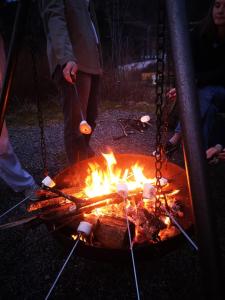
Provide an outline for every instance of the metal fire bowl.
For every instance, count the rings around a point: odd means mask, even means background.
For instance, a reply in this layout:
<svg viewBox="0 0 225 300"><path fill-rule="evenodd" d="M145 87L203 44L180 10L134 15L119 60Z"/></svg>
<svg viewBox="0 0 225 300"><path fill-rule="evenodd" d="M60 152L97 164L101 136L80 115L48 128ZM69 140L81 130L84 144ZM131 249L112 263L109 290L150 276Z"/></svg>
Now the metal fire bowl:
<svg viewBox="0 0 225 300"><path fill-rule="evenodd" d="M162 176L169 180L169 190L180 189L179 198L185 206L184 217L178 220L179 224L188 232L191 233L192 229L193 220L191 204L189 197L185 170L179 166L169 162L163 164L162 171ZM95 157L85 160L79 162L70 167L65 169L55 177L56 187L60 189L63 188L75 186L81 186L81 183L84 183L87 175L88 163L96 163L101 166L105 166L105 159L101 156ZM134 252L136 259L148 259L153 260L177 248L182 243L187 241L181 233L179 233L168 239L157 243L135 245ZM130 249L115 249L92 246L89 246L82 242L79 242L77 250L77 255L97 260L114 261L125 261L130 258ZM136 163L144 167L144 173L146 177L155 178L155 157L136 154L116 154L117 166L123 169L127 168ZM66 246L72 246L74 242L64 230L60 232L55 233L55 237L61 241Z"/></svg>

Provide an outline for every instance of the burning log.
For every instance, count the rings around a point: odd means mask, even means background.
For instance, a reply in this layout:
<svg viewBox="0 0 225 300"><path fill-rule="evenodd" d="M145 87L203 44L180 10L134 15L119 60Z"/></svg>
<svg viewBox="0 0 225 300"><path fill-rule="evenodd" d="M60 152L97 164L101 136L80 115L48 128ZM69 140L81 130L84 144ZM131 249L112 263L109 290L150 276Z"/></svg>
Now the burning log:
<svg viewBox="0 0 225 300"><path fill-rule="evenodd" d="M52 198L47 200L37 201L33 202L28 204L27 209L28 212L30 212L38 210L47 208L50 209L57 206L61 206L67 203L69 201L62 197L58 197L56 198Z"/></svg>
<svg viewBox="0 0 225 300"><path fill-rule="evenodd" d="M82 211L86 206L85 212L89 212L96 208L116 203L120 203L122 200L120 196L119 197L117 193L110 193L112 194L103 195L87 199L88 200L80 199L78 206L76 207ZM57 197L59 198L54 198L47 200L40 201L36 201L32 203L27 206L27 210L30 212L37 210L46 208L51 209L51 207L58 206L62 207L62 205L70 203L70 205L74 205L74 203L62 197Z"/></svg>
<svg viewBox="0 0 225 300"><path fill-rule="evenodd" d="M69 203L62 206L54 208L47 210L41 214L42 218L54 219L58 219L58 218L70 215L74 215L76 213L77 209L76 210L76 205Z"/></svg>
<svg viewBox="0 0 225 300"><path fill-rule="evenodd" d="M86 205L83 206L78 209L79 213L89 213L93 211L94 209L110 205L114 204L118 204L122 202L123 200L122 198L117 195L117 198L113 199L108 199L100 201Z"/></svg>
<svg viewBox="0 0 225 300"><path fill-rule="evenodd" d="M167 227L165 223L159 218L152 213L151 213L147 210L143 208L139 208L135 209L128 209L128 216L130 221L135 224L136 228L136 237L135 242L142 243L147 241L154 242L158 241L160 240L159 236L159 232Z"/></svg>
<svg viewBox="0 0 225 300"><path fill-rule="evenodd" d="M96 228L94 232L94 240L97 245L108 248L115 249L119 249L124 248L128 244L127 235L127 226L126 221L125 219L112 217L111 217L104 216L99 218Z"/></svg>
<svg viewBox="0 0 225 300"><path fill-rule="evenodd" d="M80 206L79 208L73 203L67 203L57 207L49 207L44 211L42 211L39 215L40 218L46 221L57 223L63 222L72 223L74 219L79 221L83 219L84 214L88 214L92 212L94 209L102 207L120 203L124 200L117 195L117 198L113 199L108 199L100 201L86 205ZM40 207L40 205L34 206L39 203L37 202L36 204L36 202L31 205L33 205L33 209ZM50 200L46 200L48 205ZM73 228L75 227L73 226L69 226ZM56 199L55 197L54 201L54 203ZM40 208L43 209L43 206ZM45 201L40 201L43 202Z"/></svg>

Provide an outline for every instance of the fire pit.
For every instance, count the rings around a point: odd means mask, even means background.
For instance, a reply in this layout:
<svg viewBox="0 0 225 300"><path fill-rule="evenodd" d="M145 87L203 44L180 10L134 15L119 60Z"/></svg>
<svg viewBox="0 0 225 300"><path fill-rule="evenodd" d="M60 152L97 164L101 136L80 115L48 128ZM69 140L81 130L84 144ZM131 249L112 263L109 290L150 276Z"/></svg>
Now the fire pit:
<svg viewBox="0 0 225 300"><path fill-rule="evenodd" d="M43 213L42 218L52 232L56 228L61 228L53 234L64 243L69 245L76 239L78 223L85 221L93 224L93 231L90 237L79 244L76 254L97 259L129 259L129 246L125 209L128 217L132 235L133 249L136 257L153 259L157 256L164 254L177 246L179 241L184 240L179 231L171 221L164 209L166 207L185 231L190 230L192 223L192 212L188 194L186 176L185 171L180 167L169 162L164 165L162 171L163 177L161 182L162 186L162 194L157 196L161 204L157 211L155 207L156 194L155 179L155 157L133 154L118 154L114 156L112 153L82 161L64 170L54 178L56 184L55 188L78 199L78 204L48 192L45 200L36 202L28 207L29 211L39 210ZM117 183L126 182L128 193L126 201L117 193L116 188ZM146 195L146 186L148 189Z"/></svg>

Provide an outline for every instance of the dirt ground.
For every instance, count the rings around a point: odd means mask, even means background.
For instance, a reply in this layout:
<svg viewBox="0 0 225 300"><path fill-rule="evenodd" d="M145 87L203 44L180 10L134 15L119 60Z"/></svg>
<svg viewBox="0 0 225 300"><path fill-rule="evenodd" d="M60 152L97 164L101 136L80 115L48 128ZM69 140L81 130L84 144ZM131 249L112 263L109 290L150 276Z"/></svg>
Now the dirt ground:
<svg viewBox="0 0 225 300"><path fill-rule="evenodd" d="M44 223L37 226L24 225L9 229L0 231L0 299L28 299L37 300L45 298L57 274L64 262L69 250L64 248L48 231ZM160 253L154 258L146 256L143 260L136 261L137 274L141 299L163 300L176 299L206 299L204 292L206 283L201 281L201 271L198 252L193 249L184 237L181 237L181 242L175 245L174 250L165 249L164 254ZM121 262L115 261L95 260L74 254L70 260L51 295L50 299L103 299L113 300L118 299L137 299L132 268L131 259ZM99 116L97 127L91 142L92 147L99 156L109 145L115 153L138 153L150 156L155 147L155 139L154 126L143 134L136 133L115 142L112 137L122 134L117 122L117 118L137 117L146 112L130 113L118 110L114 111L108 110ZM40 151L39 127L32 126L9 127L12 144L24 167L33 174L37 182L41 182L43 176ZM225 189L224 180L225 164L220 164L208 167L208 172L212 194L211 201L216 213L217 235L220 247L217 252L221 254L221 264L224 275L225 249ZM50 175L54 176L60 171L65 168L67 164L63 146L63 134L62 123L52 122L46 127L48 160ZM1 191L0 214L23 199L23 195L15 193L1 181L0 186ZM8 222L25 215L25 206L21 206L0 220L1 224ZM182 153L177 153L172 162L183 165Z"/></svg>

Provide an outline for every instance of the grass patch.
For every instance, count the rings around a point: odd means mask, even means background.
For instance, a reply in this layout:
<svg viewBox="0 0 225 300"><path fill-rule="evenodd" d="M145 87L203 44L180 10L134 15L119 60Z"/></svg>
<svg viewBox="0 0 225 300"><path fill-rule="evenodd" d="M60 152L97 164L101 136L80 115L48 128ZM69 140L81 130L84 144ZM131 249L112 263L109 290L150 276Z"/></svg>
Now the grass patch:
<svg viewBox="0 0 225 300"><path fill-rule="evenodd" d="M8 110L6 117L7 123L11 126L25 125L34 126L38 124L39 113L38 112L37 105L36 105L30 101L27 100L22 103L14 103L13 108L11 104ZM45 101L47 102L41 104L42 112L42 116L44 124L46 125L50 122L58 122L63 120L63 116L61 106L60 108L59 102L58 100L52 99L52 100Z"/></svg>

